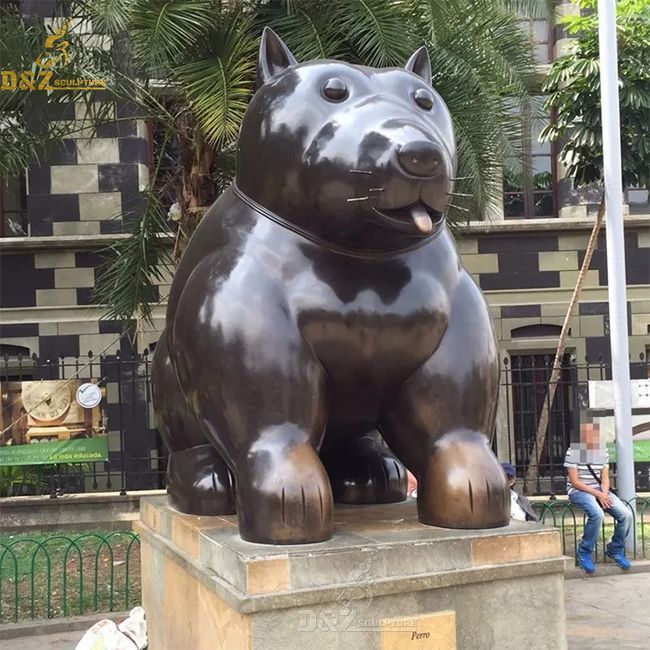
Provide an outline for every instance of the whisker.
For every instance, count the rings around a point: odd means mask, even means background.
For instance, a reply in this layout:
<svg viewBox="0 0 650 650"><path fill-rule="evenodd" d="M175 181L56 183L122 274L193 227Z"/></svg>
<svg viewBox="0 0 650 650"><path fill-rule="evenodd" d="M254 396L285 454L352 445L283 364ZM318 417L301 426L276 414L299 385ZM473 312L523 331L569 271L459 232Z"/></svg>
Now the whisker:
<svg viewBox="0 0 650 650"><path fill-rule="evenodd" d="M462 211L466 213L470 213L471 211L468 209L458 206L452 204L448 204L450 208L454 208L458 210Z"/></svg>
<svg viewBox="0 0 650 650"><path fill-rule="evenodd" d="M364 197L354 197L346 199L347 202L352 202L365 201L369 200L370 197L366 196Z"/></svg>
<svg viewBox="0 0 650 650"><path fill-rule="evenodd" d="M468 180L474 178L470 176L465 176L467 177L450 177L449 181L450 180L455 181L464 180Z"/></svg>
<svg viewBox="0 0 650 650"><path fill-rule="evenodd" d="M470 197L474 196L472 194L464 193L447 192L447 195L452 196L466 197Z"/></svg>
<svg viewBox="0 0 650 650"><path fill-rule="evenodd" d="M350 173L354 173L371 175L374 173L372 171L356 169L349 169Z"/></svg>
<svg viewBox="0 0 650 650"><path fill-rule="evenodd" d="M371 192L381 192L385 191L385 188L383 187L379 187L381 188L369 188L368 191Z"/></svg>

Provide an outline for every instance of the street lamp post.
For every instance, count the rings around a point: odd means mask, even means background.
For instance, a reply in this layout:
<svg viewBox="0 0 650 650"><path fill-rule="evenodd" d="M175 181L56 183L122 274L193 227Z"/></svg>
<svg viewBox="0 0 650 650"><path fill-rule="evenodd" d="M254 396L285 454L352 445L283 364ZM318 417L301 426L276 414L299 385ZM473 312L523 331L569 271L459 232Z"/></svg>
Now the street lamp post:
<svg viewBox="0 0 650 650"><path fill-rule="evenodd" d="M620 120L616 28L616 0L598 0L601 101L606 227L609 311L610 317L610 335L616 440L617 486L620 498L635 507L635 489L632 430L628 336L624 236ZM634 531L628 538L628 550L633 543Z"/></svg>

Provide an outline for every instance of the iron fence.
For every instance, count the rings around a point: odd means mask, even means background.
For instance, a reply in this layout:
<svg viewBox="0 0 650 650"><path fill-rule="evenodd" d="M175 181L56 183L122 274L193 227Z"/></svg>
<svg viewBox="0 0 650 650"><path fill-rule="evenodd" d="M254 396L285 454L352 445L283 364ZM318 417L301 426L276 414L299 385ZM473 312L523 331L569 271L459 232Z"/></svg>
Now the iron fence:
<svg viewBox="0 0 650 650"><path fill-rule="evenodd" d="M556 528L560 531L562 542L562 550L565 556L574 557L586 520L586 514L568 501L555 499L545 502L536 502L531 505L539 516L542 523ZM629 502L624 502L632 514L633 527L636 531L631 559L650 559L650 498L637 497L635 506ZM614 520L607 514L601 528L594 552L594 561L606 563L608 559L605 553L606 547L613 533Z"/></svg>
<svg viewBox="0 0 650 650"><path fill-rule="evenodd" d="M54 497L62 493L114 491L124 494L128 491L165 488L166 450L156 429L151 394L151 354L146 350L140 354L117 354L94 357L91 352L87 357L63 357L56 359L13 356L0 361L0 382L34 379L63 379L75 376L96 378L106 387L105 414L107 422L109 453L109 461L66 465L15 467L0 467L0 496L38 494L49 494ZM566 474L563 465L564 453L579 431L579 423L588 410L589 381L611 379L611 365L602 359L578 361L571 355L565 355L555 397L551 405L548 432L539 452L537 477L531 482L526 480L527 469L531 460L540 412L548 396L548 384L551 371L552 355L518 354L504 359L502 365L499 416L494 438L494 448L499 457L514 464L527 494L552 495L565 494ZM636 464L636 487L639 492L650 491L650 462ZM630 364L632 379L650 378L650 366L644 357ZM615 483L615 464L611 468Z"/></svg>
<svg viewBox="0 0 650 650"><path fill-rule="evenodd" d="M61 535L57 533L0 535L0 623L61 617L88 613L127 610L141 602L140 542L137 534L129 531L108 533L92 532L71 536ZM585 523L585 514L569 502L557 500L532 503L543 524L560 530L563 555L573 557ZM631 559L650 559L650 498L636 498L636 509L629 504L636 530L636 537ZM594 553L595 562L604 563L609 561L605 554L605 547L613 531L613 521L606 517Z"/></svg>
<svg viewBox="0 0 650 650"><path fill-rule="evenodd" d="M32 619L48 619L97 612L107 612L127 610L140 603L141 592L140 571L140 541L138 535L130 531L105 533L94 532L68 536L52 533L40 534L0 535L0 623L15 622Z"/></svg>
<svg viewBox="0 0 650 650"><path fill-rule="evenodd" d="M587 413L599 417L611 417L614 413L605 409L595 410L589 404L589 382L611 380L611 363L601 357L595 360L587 358L580 363L574 355L568 354L564 356L553 402L549 404L549 384L553 361L553 355L514 354L502 360L500 402L501 416L498 420L495 438L495 450L500 458L510 460L515 466L518 478L522 479L524 493L536 495L566 494L566 472L563 465L565 453L570 444L578 440L580 423ZM527 472L534 451L539 419L544 404L550 409L547 433L537 453L538 473L534 480L528 481ZM650 491L650 463L636 462L636 492ZM646 379L650 377L650 365L647 358L643 356L629 364L631 379ZM614 485L616 480L616 466L614 462L610 469ZM650 424L650 409L636 411L646 415Z"/></svg>
<svg viewBox="0 0 650 650"><path fill-rule="evenodd" d="M141 354L125 354L118 351L113 355L95 356L90 352L86 357L62 357L55 359L32 357L6 356L0 364L0 383L14 381L69 379L73 377L96 379L107 392L102 404L102 412L108 445L108 461L70 464L0 467L0 496L14 496L48 494L53 497L66 493L113 491L125 494L129 491L164 488L167 455L160 437L155 427L151 391L151 356L147 350Z"/></svg>

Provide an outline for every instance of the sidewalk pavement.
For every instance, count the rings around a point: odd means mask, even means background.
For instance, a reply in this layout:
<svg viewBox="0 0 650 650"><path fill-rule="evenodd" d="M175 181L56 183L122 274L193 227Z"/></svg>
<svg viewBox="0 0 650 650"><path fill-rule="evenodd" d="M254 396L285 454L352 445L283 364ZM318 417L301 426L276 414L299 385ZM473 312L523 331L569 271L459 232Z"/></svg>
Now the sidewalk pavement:
<svg viewBox="0 0 650 650"><path fill-rule="evenodd" d="M83 635L84 631L72 631L70 632L62 632L53 634L24 637L0 641L0 650L73 650Z"/></svg>
<svg viewBox="0 0 650 650"><path fill-rule="evenodd" d="M621 572L615 575L567 580L565 584L565 597L567 621L567 643L569 650L648 650L650 646L650 573L625 574ZM0 641L0 650L72 650L83 635L83 631L68 631L56 634L36 636ZM534 649L530 650L557 650L553 649ZM538 623L543 626L543 618Z"/></svg>
<svg viewBox="0 0 650 650"><path fill-rule="evenodd" d="M565 600L566 608L568 649L573 650L648 650L650 646L650 573L625 574L621 570L620 574L600 577L593 576L565 581Z"/></svg>

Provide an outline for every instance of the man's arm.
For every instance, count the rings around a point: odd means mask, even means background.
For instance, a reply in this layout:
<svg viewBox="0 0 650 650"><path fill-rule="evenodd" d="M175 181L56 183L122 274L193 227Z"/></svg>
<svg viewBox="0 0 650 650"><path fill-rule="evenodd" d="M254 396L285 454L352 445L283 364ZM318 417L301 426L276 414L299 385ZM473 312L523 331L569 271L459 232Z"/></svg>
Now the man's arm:
<svg viewBox="0 0 650 650"><path fill-rule="evenodd" d="M605 492L591 487L579 480L578 475L578 470L574 467L569 467L567 471L569 479L573 488L580 490L592 495L605 507L611 507L611 501ZM607 479L609 483L609 478L607 478Z"/></svg>
<svg viewBox="0 0 650 650"><path fill-rule="evenodd" d="M601 489L603 494L608 495L610 488L610 482L609 475L608 466L603 466L600 476L601 482Z"/></svg>

